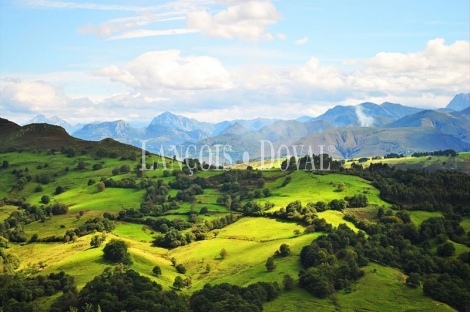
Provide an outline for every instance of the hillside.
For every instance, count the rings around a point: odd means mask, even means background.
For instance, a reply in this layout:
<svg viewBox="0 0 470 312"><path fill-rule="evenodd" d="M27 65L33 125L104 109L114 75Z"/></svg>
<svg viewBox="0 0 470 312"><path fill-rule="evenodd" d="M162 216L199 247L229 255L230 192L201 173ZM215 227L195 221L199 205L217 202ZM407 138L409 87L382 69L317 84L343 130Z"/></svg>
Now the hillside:
<svg viewBox="0 0 470 312"><path fill-rule="evenodd" d="M78 139L69 135L62 127L46 124L30 124L21 127L5 119L0 119L0 152L11 150L41 151L53 149L59 151L64 148L69 149L75 149L74 153L78 153L81 150L85 152L89 151L94 152L101 147L109 149L109 151L115 151L123 149L130 150L137 154L142 154L141 149L133 146L123 144L112 139L105 139L98 142L94 141L89 141Z"/></svg>
<svg viewBox="0 0 470 312"><path fill-rule="evenodd" d="M139 185L153 183L167 187L166 194L176 199L184 191L175 183L185 178L167 175L161 170L144 172L144 179L136 178L136 165L141 161L106 157L98 159L90 154L68 157L62 153L51 158L46 151L34 154L25 151L0 154L0 161L9 161L9 170L0 170L0 198L24 198L29 205L41 207L42 196L48 195L52 201L68 206L68 213L48 216L44 221L29 221L22 227L27 243L36 234L38 240L53 237L63 240L65 232L84 226L87 221L110 213L116 216L123 212L129 216L115 220L116 227L106 234L106 243L115 238L127 242L133 263L129 268L170 290L177 275L191 279L191 288L184 287L181 292L189 296L209 283L213 284L226 283L244 286L257 282L281 282L286 273L296 278L303 265L299 261L303 248L326 232L319 230L310 233L302 221L294 222L290 219L242 216L248 211L241 208L251 200L247 199L240 201L240 207L229 213L224 205L219 203L219 198L227 193L221 184L225 178L236 175L252 196L264 188L271 190L272 195L252 198L261 205L272 203L267 212L274 213L301 198L303 206L310 202L328 202L360 194L367 194L368 206L364 208L349 208L339 211L331 210L319 211L310 216L314 220L321 218L334 227L344 223L356 233L358 229L352 222L342 219L351 214L367 218L371 222L378 222L376 215L380 206L387 210L392 205L381 198L380 191L367 180L354 175L308 173L303 171L285 172L278 170L260 172L238 171L230 173L219 171L199 171L191 178L209 184L193 199L177 199L169 210L157 212L159 208L147 216L139 217L131 213L140 211L149 189L142 189ZM365 276L329 298L318 298L296 284L292 291L282 291L277 299L265 304L266 311L290 310L311 311L313 307L332 311L339 308L349 311L366 307L372 310L379 306L386 311L413 307L438 311L452 311L448 306L424 296L421 287L411 288L404 283L408 275L391 267L371 262L363 268ZM79 290L111 264L102 260L103 247L89 248L90 240L96 233L80 234L70 243L50 243L30 242L26 244L9 243L8 252L19 257L21 264L19 268L32 276L47 275L60 270L74 276ZM203 233L206 239L192 241L176 248L153 247L151 243L159 234L159 226L147 220L168 220L179 223L182 233L196 233L197 224L205 224L235 216L240 220ZM32 180L20 190L15 189L16 177L11 170L21 173L27 167L29 176L50 175L52 179L45 185ZM265 262L283 243L290 247L290 255L286 257L275 256L276 267L274 272L266 272ZM5 221L16 208L11 202L0 208L0 222ZM188 270L183 274L178 273L170 262L173 257ZM42 307L48 307L57 297L50 299L35 299ZM114 168L129 166L130 172L113 173ZM101 178L107 186L100 192L96 185ZM151 273L156 264L163 273L158 276ZM131 152L122 145L118 155L125 155ZM380 296L366 297L372 290L381 292ZM77 169L78 160L84 161L85 169ZM65 191L57 195L56 190L59 185L65 187ZM345 190L338 192L339 184L345 184ZM228 252L223 258L219 254L223 248ZM423 222L424 213L415 216ZM179 171L179 165L172 164L173 170ZM265 181L260 189L259 176ZM111 181L126 183L120 186ZM287 176L291 181L284 185ZM99 170L93 167L100 163ZM41 191L35 191L40 184ZM461 251L470 250L464 246Z"/></svg>

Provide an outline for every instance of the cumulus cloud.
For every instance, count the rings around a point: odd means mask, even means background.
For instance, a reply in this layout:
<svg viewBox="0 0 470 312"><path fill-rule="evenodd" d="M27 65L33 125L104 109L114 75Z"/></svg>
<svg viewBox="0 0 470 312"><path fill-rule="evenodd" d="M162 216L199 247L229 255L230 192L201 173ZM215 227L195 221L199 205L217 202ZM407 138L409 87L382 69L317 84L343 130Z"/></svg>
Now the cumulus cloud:
<svg viewBox="0 0 470 312"><path fill-rule="evenodd" d="M194 12L188 14L186 18L188 28L200 30L204 34L212 37L229 38L240 38L250 40L258 40L262 38L269 25L277 23L280 20L281 16L276 7L269 1L218 1L223 4L228 5L227 9L216 13L212 14L206 10L202 10Z"/></svg>
<svg viewBox="0 0 470 312"><path fill-rule="evenodd" d="M456 93L470 92L470 45L468 41L457 41L448 45L440 38L428 42L421 52L405 53L382 52L369 59L341 61L338 66L322 63L320 59L312 56L301 66L244 66L227 70L218 59L207 56L182 56L178 50L156 51L143 54L123 65L113 65L105 67L94 73L93 83L108 83L111 90L122 90L121 94L108 95L92 102L82 99L79 105L65 95L62 89L38 81L24 82L14 79L0 81L0 103L2 115L6 112L50 112L55 115L66 117L61 111L81 118L105 120L133 118L149 119L159 113L167 110L199 117L203 116L212 121L218 116L222 119L247 118L277 114L283 118L292 118L301 115L317 115L338 104L353 105L368 101L376 103L390 102L423 107L444 107ZM35 79L64 85L63 79L53 80L44 76ZM363 125L373 125L372 121L363 116ZM80 97L90 95L80 93Z"/></svg>
<svg viewBox="0 0 470 312"><path fill-rule="evenodd" d="M278 33L277 36L278 38L282 40L286 40L287 39L287 35L286 35L282 33Z"/></svg>
<svg viewBox="0 0 470 312"><path fill-rule="evenodd" d="M42 81L26 82L16 80L10 80L3 88L0 92L1 106L2 110L13 112L39 112L53 110L58 108L60 109L66 106L68 102L68 98L64 95L63 91L59 88L54 87Z"/></svg>
<svg viewBox="0 0 470 312"><path fill-rule="evenodd" d="M161 88L181 90L229 89L233 87L229 73L216 58L205 56L192 56L182 57L179 50L167 50L150 52L141 55L122 67L118 67L114 65L106 67L95 72L95 75L108 77L114 81L120 82L137 89L150 89Z"/></svg>
<svg viewBox="0 0 470 312"><path fill-rule="evenodd" d="M307 43L308 41L308 37L305 37L300 39L296 41L295 40L295 44L299 45L303 45Z"/></svg>

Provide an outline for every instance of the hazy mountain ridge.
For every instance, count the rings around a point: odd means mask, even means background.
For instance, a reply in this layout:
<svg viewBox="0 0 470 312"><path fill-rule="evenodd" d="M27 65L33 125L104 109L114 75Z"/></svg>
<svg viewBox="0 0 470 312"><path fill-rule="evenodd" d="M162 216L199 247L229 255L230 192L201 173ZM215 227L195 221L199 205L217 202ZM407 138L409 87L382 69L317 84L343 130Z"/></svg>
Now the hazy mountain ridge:
<svg viewBox="0 0 470 312"><path fill-rule="evenodd" d="M449 108L434 110L426 110L386 102L380 105L367 102L354 106L336 106L318 117L301 116L296 120L280 120L264 118L258 118L250 120L235 120L216 123L201 122L197 120L168 112L163 113L154 118L147 127L140 129L135 128L125 121L121 120L110 122L92 123L73 133L75 137L86 140L99 141L105 138L110 138L139 147L146 141L146 149L159 153L161 149L168 150L173 146L194 144L211 146L222 145L230 145L237 158L247 151L251 157L260 157L260 140L269 140L277 150L282 145L314 143L318 145L332 145L336 147L336 157L343 157L381 155L391 152L398 152L432 150L451 148L458 150L470 149L470 107L460 111L454 111ZM47 120L57 123L64 121L57 117L48 118L40 115L31 121ZM459 94L452 101L461 101L467 95Z"/></svg>

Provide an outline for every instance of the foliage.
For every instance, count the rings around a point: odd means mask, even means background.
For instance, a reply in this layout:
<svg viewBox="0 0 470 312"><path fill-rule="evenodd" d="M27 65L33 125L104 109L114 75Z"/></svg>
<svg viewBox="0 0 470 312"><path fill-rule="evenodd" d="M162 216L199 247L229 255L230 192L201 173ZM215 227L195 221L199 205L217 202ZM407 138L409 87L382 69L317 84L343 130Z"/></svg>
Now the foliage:
<svg viewBox="0 0 470 312"><path fill-rule="evenodd" d="M213 286L209 284L204 285L203 289L194 292L190 299L190 309L195 312L218 311L222 312L241 311L251 311L256 312L264 310L262 304L273 300L279 296L280 292L280 286L276 283L259 282L246 287L242 287L225 283Z"/></svg>
<svg viewBox="0 0 470 312"><path fill-rule="evenodd" d="M105 260L117 263L122 263L126 265L128 265L132 264L132 262L130 258L130 255L127 250L128 248L127 244L123 241L115 239L113 239L108 243L107 243L103 250L104 255L103 256Z"/></svg>
<svg viewBox="0 0 470 312"><path fill-rule="evenodd" d="M104 235L94 235L91 240L90 242L90 246L93 248L97 248L101 246L104 241L106 240L106 236Z"/></svg>

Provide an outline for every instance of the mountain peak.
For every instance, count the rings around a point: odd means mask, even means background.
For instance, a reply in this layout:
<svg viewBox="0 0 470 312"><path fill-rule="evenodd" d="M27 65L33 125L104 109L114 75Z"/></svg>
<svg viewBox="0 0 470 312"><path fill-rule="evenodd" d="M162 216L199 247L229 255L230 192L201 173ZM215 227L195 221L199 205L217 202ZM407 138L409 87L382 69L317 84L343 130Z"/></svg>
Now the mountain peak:
<svg viewBox="0 0 470 312"><path fill-rule="evenodd" d="M446 107L446 108L451 109L457 111L461 111L469 107L470 107L470 93L464 94L465 93L461 93L454 96L454 97L449 103Z"/></svg>

